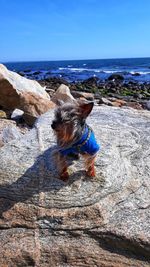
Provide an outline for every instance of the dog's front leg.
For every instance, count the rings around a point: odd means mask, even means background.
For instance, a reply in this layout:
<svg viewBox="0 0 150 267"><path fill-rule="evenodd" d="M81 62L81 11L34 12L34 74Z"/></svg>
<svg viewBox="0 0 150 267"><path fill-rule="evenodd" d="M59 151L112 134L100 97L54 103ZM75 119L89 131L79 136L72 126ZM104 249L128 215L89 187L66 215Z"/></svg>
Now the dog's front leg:
<svg viewBox="0 0 150 267"><path fill-rule="evenodd" d="M58 151L56 158L56 162L58 167L58 171L60 175L60 179L63 181L67 181L69 177L69 175L67 169L68 169L67 162L65 156L61 155L60 151L59 153Z"/></svg>
<svg viewBox="0 0 150 267"><path fill-rule="evenodd" d="M87 175L91 177L95 177L96 176L95 165L94 167L95 161L96 156L95 155L93 156L86 154L83 155L85 162L85 166Z"/></svg>

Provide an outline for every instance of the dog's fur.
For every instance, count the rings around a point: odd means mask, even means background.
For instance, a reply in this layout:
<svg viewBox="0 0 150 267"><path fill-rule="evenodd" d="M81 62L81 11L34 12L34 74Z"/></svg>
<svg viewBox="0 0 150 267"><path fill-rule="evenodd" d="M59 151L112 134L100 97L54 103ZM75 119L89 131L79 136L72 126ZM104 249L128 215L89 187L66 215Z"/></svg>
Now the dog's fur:
<svg viewBox="0 0 150 267"><path fill-rule="evenodd" d="M74 143L78 140L79 140L82 135L84 127L85 127L85 120L92 110L93 106L93 102L89 102L87 103L78 101L77 104L66 103L58 107L55 113L55 118L53 121L51 126L56 136L58 148L58 153L56 153L56 161L58 169L60 175L60 179L64 181L68 180L69 176L67 169L68 168L67 163L66 156L62 155L59 151L59 148L64 149L73 143ZM92 156L86 153L84 154L80 154L84 157L86 170L88 176L93 177L95 176L95 169L94 164L96 155L92 155Z"/></svg>

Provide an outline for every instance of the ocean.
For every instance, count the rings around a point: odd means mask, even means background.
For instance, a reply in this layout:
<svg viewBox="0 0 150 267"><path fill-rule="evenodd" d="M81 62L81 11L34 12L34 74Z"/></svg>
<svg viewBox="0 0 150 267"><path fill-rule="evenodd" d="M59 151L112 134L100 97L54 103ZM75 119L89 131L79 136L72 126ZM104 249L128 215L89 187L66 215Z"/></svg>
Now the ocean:
<svg viewBox="0 0 150 267"><path fill-rule="evenodd" d="M17 62L3 63L10 70L18 72L28 78L38 80L46 79L52 77L59 77L63 78L69 82L82 81L91 77L97 77L104 81L113 73L118 73L124 76L125 81L135 81L143 83L144 82L150 82L150 58L127 58L125 59L105 59L83 60L76 60L54 61L50 61L28 62Z"/></svg>

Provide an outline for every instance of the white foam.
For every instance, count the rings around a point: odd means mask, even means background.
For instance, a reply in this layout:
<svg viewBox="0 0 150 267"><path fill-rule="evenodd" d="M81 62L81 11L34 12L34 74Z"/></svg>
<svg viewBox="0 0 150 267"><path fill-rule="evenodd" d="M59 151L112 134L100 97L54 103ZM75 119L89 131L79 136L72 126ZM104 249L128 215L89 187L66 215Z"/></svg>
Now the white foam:
<svg viewBox="0 0 150 267"><path fill-rule="evenodd" d="M145 75L150 74L150 72L144 71L129 71L131 72L121 70L110 70L96 69L80 68L76 68L70 67L72 65L68 65L69 67L60 67L59 70L66 70L76 72L81 72L85 71L88 72L103 73L108 74L119 73L124 75L125 73L126 72L126 74L130 74L135 75L133 74L139 73L141 75Z"/></svg>
<svg viewBox="0 0 150 267"><path fill-rule="evenodd" d="M59 70L67 70L71 71L80 72L86 71L89 72L87 71L92 72L100 72L102 71L98 69L94 69L80 68L70 68L66 67L68 68L64 67L65 68L60 67Z"/></svg>
<svg viewBox="0 0 150 267"><path fill-rule="evenodd" d="M107 74L116 73L118 73L118 71L108 70L103 70L101 71Z"/></svg>
<svg viewBox="0 0 150 267"><path fill-rule="evenodd" d="M130 71L132 72L128 72L133 75L136 74L145 75L150 74L150 72L144 71Z"/></svg>

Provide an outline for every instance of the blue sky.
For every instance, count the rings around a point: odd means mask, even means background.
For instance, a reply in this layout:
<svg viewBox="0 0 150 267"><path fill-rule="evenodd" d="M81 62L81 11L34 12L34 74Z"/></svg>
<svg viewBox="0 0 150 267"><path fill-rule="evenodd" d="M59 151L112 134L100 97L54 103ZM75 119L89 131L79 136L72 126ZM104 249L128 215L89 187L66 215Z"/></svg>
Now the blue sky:
<svg viewBox="0 0 150 267"><path fill-rule="evenodd" d="M0 0L0 62L13 61L27 61L50 60L81 59L119 58L130 57L146 57L150 56L150 0L23 0Z"/></svg>

